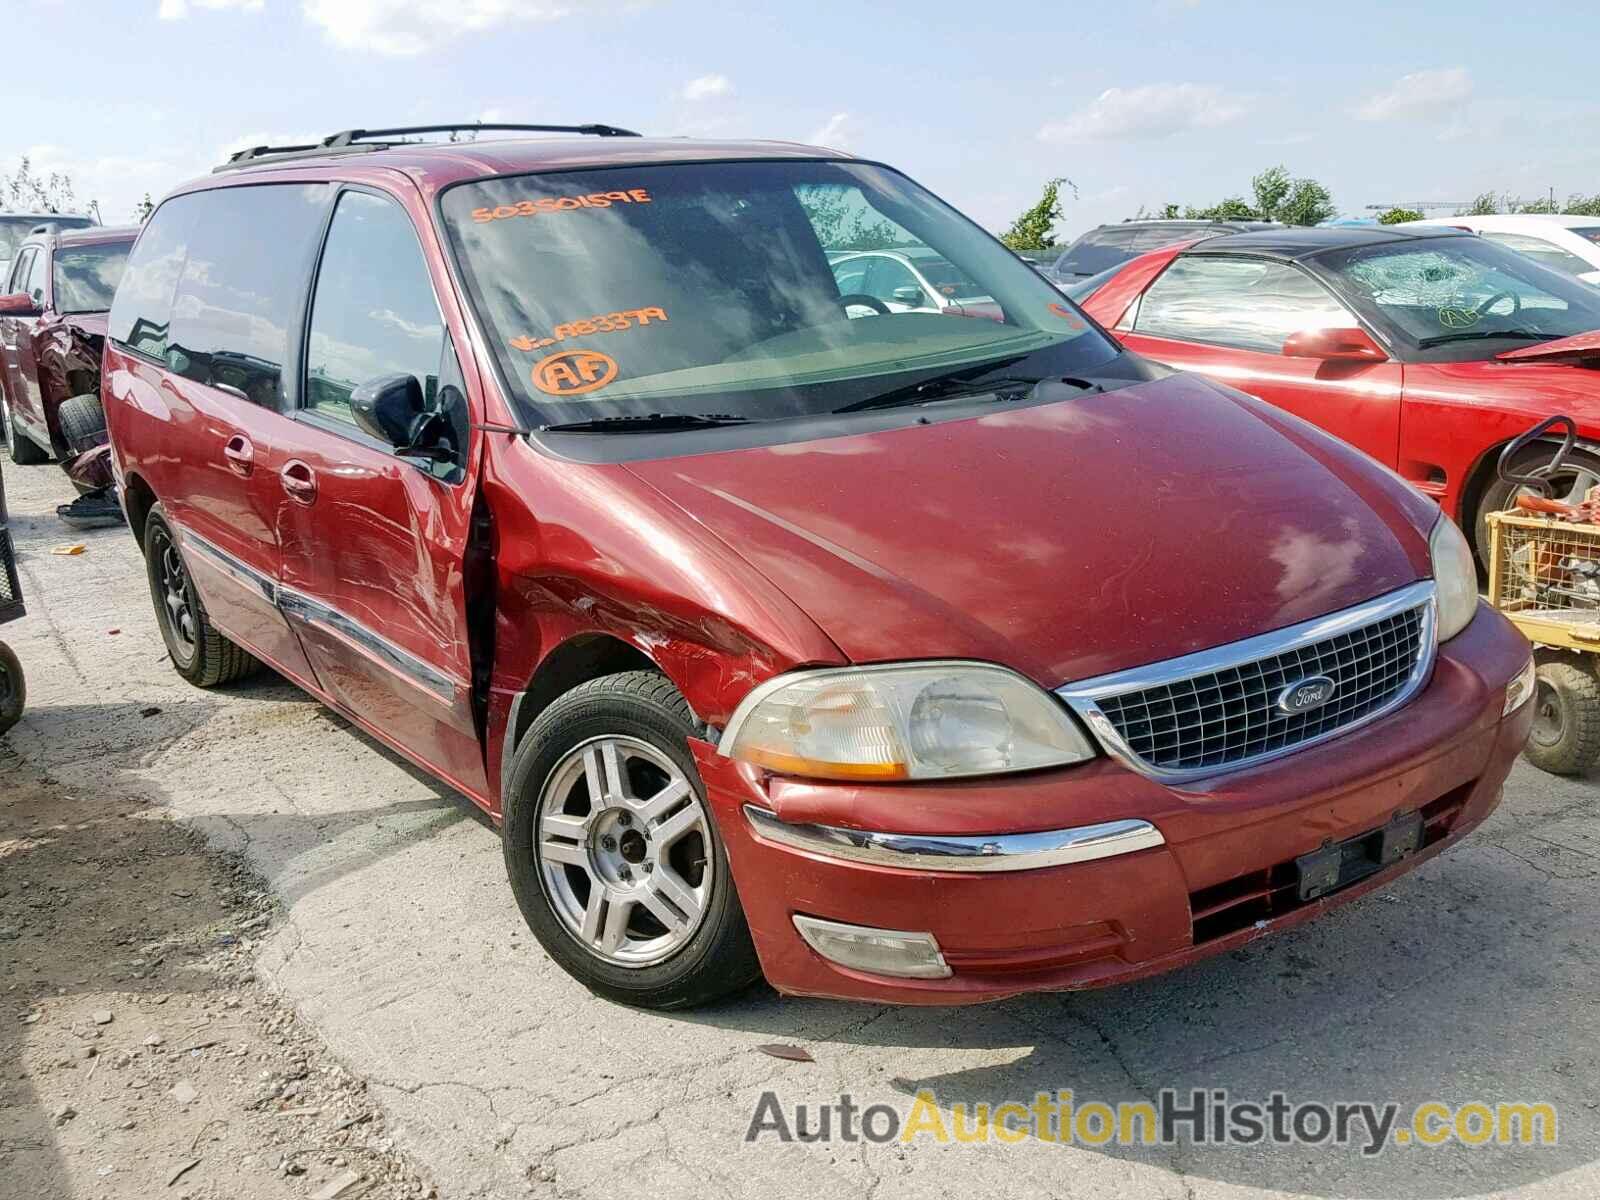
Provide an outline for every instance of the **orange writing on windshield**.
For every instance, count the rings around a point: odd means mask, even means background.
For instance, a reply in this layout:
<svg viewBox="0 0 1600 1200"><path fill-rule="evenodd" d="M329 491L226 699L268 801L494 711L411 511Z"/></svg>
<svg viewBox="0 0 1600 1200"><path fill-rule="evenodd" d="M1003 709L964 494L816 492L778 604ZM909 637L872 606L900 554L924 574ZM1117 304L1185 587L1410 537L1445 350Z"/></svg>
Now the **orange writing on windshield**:
<svg viewBox="0 0 1600 1200"><path fill-rule="evenodd" d="M534 365L531 371L531 380L534 386L547 394L562 396L579 395L602 388L614 380L618 372L618 364L609 356L596 351L575 349L560 352L546 357Z"/></svg>
<svg viewBox="0 0 1600 1200"><path fill-rule="evenodd" d="M575 336L590 336L600 333L616 332L669 319L661 307L644 307L628 310L621 310L556 325L549 337L537 338L524 335L509 339L508 343L512 348L526 352L539 350Z"/></svg>
<svg viewBox="0 0 1600 1200"><path fill-rule="evenodd" d="M496 220L540 215L545 213L611 207L615 204L648 204L654 202L646 189L638 188L570 196L548 197L492 207L474 208L472 215L475 222L486 223Z"/></svg>

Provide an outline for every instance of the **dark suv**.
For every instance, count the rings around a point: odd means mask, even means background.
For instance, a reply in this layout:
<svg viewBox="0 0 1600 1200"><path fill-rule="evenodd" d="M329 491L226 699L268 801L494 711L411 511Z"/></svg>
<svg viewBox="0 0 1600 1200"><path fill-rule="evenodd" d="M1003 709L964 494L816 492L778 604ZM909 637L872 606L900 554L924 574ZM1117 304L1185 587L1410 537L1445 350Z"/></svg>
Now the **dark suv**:
<svg viewBox="0 0 1600 1200"><path fill-rule="evenodd" d="M563 139L416 143L428 130L351 131L309 149L258 150L163 200L140 236L112 309L102 391L130 523L143 546L157 622L176 670L200 686L238 679L263 660L501 821L506 868L525 918L553 958L596 991L630 1003L677 1007L726 993L762 974L790 994L952 1004L1127 980L1230 949L1367 892L1460 839L1492 811L1531 722L1532 661L1526 640L1478 600L1472 557L1458 528L1390 471L1276 408L1129 354L993 237L890 167L796 144L646 140L594 125ZM833 263L864 227L887 230L899 254L948 263L987 302L983 312L892 306L842 290ZM1128 503L1132 479L1158 480L1173 504Z"/></svg>
<svg viewBox="0 0 1600 1200"><path fill-rule="evenodd" d="M111 482L107 456L93 453L96 443L104 442L105 427L99 399L101 354L110 304L138 229L93 227L75 230L38 232L19 243L7 282L0 289L0 420L4 428L13 461L21 465L44 463L54 454L88 499L114 513L115 501L103 493Z"/></svg>

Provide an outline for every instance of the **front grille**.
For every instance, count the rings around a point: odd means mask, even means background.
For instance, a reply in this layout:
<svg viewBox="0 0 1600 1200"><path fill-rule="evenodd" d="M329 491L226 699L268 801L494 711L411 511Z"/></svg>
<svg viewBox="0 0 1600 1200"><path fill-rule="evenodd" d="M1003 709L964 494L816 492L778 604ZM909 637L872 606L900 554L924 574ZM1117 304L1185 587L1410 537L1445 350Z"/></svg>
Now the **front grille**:
<svg viewBox="0 0 1600 1200"><path fill-rule="evenodd" d="M1411 603L1321 637L1288 630L1282 639L1253 639L1269 652L1231 665L1165 678L1147 669L1126 687L1104 686L1089 690L1088 716L1128 755L1158 772L1198 773L1245 764L1329 736L1402 699L1419 678L1418 667L1431 652L1431 599ZM1332 698L1319 707L1301 712L1284 712L1276 702L1289 686L1318 675L1333 680ZM1194 657L1215 661L1215 654Z"/></svg>

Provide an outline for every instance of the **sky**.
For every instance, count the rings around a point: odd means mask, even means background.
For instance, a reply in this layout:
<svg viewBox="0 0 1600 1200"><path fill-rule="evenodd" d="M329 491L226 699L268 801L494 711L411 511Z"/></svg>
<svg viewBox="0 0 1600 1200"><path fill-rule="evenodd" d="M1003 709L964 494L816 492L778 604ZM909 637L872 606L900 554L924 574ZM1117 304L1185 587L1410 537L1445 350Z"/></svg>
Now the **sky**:
<svg viewBox="0 0 1600 1200"><path fill-rule="evenodd" d="M4 0L10 68L0 80L0 172L28 154L36 168L70 173L80 197L98 199L106 223L126 221L146 191L156 198L247 144L308 141L345 128L481 120L616 124L651 134L800 140L896 165L989 228L1001 231L1055 175L1070 179L1060 237L1172 202L1205 204L1248 191L1250 177L1273 163L1325 183L1343 214L1362 216L1368 204L1465 201L1486 190L1526 197L1600 191L1593 50L1600 41L1600 8L1545 8L1538 20L1503 0L1398 5L1349 0L1327 5L1180 0L984 5L943 0L820 0L749 3L739 0Z"/></svg>

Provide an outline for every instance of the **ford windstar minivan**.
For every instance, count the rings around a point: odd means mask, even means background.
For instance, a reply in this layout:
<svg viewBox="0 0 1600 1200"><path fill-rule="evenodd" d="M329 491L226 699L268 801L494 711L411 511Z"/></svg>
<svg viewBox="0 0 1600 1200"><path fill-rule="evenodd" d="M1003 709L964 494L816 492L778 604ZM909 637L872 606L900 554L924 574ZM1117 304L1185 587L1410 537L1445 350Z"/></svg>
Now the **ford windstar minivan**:
<svg viewBox="0 0 1600 1200"><path fill-rule="evenodd" d="M157 622L177 671L201 687L228 683L263 662L480 805L499 822L516 902L551 957L592 990L632 1005L690 1006L764 978L784 993L941 1005L1125 981L1223 951L1361 896L1456 842L1490 814L1530 725L1530 647L1479 599L1467 542L1437 507L1373 461L1277 408L1131 355L992 237L890 166L791 144L644 140L608 126L509 128L564 137L419 143L432 129L347 131L312 147L258 148L164 199L140 235L112 308L102 387L123 501L146 557ZM893 308L871 294L842 294L829 258L866 244L946 261L990 301L982 310Z"/></svg>

